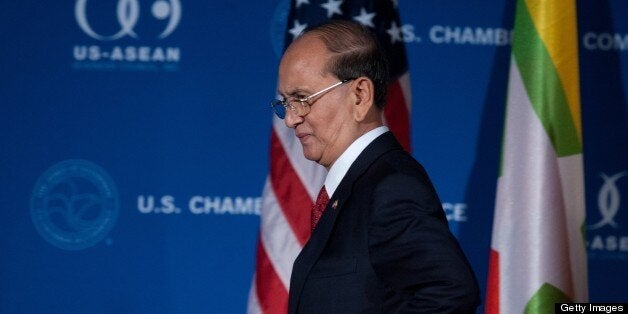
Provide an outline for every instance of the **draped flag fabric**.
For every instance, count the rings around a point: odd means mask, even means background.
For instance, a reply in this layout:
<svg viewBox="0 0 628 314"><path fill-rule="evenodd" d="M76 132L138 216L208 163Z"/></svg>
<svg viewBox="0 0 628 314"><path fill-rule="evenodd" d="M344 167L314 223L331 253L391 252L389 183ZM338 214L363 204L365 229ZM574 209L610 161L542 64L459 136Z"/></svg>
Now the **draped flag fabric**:
<svg viewBox="0 0 628 314"><path fill-rule="evenodd" d="M576 6L574 0L544 1L518 0L516 11L500 168L495 206L486 306L486 313L553 313L555 302L586 302L588 298L587 283L587 270L584 229L585 223L584 188L579 81Z"/></svg>
<svg viewBox="0 0 628 314"><path fill-rule="evenodd" d="M293 131L285 126L283 121L274 116L270 142L270 173L264 187L260 234L257 248L256 269L249 297L248 313L287 313L289 283L293 262L310 236L310 212L317 194L323 183L326 173L324 168L304 158L302 148ZM356 21L371 28L377 35L380 42L388 55L391 66L392 81L389 87L384 117L386 123L406 150L410 150L409 112L411 107L409 77L402 28L396 6L396 1L366 0L297 0L292 2L288 19L285 37L285 49L305 28L333 19L343 19Z"/></svg>

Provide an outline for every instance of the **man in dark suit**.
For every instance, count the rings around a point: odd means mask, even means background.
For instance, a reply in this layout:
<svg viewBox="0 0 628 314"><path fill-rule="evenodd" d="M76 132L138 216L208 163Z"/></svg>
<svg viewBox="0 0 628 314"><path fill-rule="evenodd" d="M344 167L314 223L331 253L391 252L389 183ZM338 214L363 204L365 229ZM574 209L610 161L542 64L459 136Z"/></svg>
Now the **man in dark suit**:
<svg viewBox="0 0 628 314"><path fill-rule="evenodd" d="M373 35L361 25L349 22L334 21L306 31L288 47L280 63L278 92L285 98L272 104L276 112L295 133L302 145L305 157L326 167L329 172L312 213L312 235L293 265L289 295L289 313L389 313L406 312L429 313L474 313L479 303L479 291L475 277L457 242L450 232L440 201L424 169L399 144L382 122L388 78L387 62Z"/></svg>

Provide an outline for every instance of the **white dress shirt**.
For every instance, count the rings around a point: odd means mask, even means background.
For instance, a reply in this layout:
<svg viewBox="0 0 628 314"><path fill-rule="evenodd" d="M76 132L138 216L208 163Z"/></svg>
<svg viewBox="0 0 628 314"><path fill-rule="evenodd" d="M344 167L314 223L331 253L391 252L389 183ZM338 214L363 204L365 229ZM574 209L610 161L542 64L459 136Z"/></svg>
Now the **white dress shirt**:
<svg viewBox="0 0 628 314"><path fill-rule="evenodd" d="M389 130L387 126L380 126L364 134L354 141L340 156L334 163L327 174L324 185L328 195L331 198L341 181L344 177L352 164L367 146L378 137Z"/></svg>

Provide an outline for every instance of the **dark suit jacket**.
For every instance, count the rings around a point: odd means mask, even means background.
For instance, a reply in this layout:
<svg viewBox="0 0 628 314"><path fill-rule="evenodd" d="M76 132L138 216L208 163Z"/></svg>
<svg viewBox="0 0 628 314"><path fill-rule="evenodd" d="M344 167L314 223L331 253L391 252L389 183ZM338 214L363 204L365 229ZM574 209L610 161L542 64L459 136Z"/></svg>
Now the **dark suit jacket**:
<svg viewBox="0 0 628 314"><path fill-rule="evenodd" d="M456 313L474 312L479 303L479 291L475 277L456 240L450 232L440 201L425 171L420 164L404 151L391 133L387 132L379 137L366 148L352 165L335 192L311 237L295 261L292 273L289 294L289 313Z"/></svg>

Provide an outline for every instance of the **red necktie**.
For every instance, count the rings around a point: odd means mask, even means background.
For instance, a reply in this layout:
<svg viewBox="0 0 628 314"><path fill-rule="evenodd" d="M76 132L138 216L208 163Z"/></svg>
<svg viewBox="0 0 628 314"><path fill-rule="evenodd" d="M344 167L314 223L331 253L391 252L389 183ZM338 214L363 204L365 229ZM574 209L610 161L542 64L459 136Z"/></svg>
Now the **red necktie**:
<svg viewBox="0 0 628 314"><path fill-rule="evenodd" d="M313 232L322 215L329 201L329 197L326 191L325 186L323 186L320 191L317 198L316 202L312 208L311 217L311 228Z"/></svg>

